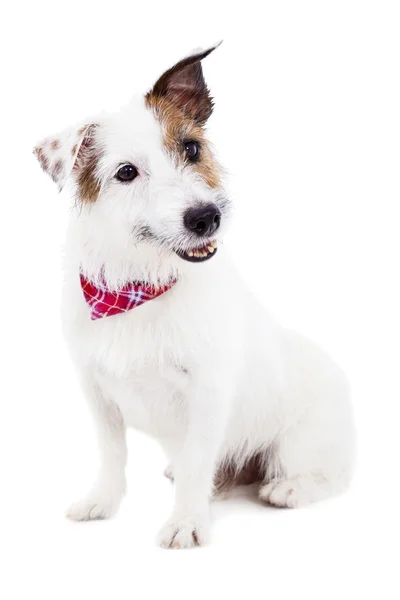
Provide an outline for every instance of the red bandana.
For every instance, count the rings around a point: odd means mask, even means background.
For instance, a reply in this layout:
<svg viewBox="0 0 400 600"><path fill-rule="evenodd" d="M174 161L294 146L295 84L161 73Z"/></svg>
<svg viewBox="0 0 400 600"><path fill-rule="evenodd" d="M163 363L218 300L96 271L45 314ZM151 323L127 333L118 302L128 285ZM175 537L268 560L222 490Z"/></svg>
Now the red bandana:
<svg viewBox="0 0 400 600"><path fill-rule="evenodd" d="M169 284L159 287L138 283L131 283L126 285L117 291L112 291L107 288L105 284L96 284L86 278L80 272L80 279L81 285L85 299L91 311L91 319L94 320L126 312L156 298L171 288L177 282L173 279Z"/></svg>

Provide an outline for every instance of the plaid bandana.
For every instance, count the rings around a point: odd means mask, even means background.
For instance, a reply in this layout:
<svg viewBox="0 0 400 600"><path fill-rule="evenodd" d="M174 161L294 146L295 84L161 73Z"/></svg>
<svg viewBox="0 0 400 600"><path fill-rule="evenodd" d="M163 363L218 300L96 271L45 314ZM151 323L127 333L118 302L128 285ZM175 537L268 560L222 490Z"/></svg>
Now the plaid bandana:
<svg viewBox="0 0 400 600"><path fill-rule="evenodd" d="M96 284L86 279L82 273L80 273L80 279L81 285L85 299L90 309L91 315L91 319L94 320L126 312L160 296L171 288L177 281L173 280L168 284L157 288L153 286L140 283L131 283L126 285L117 291L112 291L107 288L105 284Z"/></svg>

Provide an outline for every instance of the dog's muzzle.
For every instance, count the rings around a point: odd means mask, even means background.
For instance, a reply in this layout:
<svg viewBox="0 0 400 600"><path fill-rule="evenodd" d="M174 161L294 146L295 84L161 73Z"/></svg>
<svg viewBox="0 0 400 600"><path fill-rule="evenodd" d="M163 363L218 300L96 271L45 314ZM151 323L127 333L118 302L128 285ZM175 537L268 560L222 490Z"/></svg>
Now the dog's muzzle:
<svg viewBox="0 0 400 600"><path fill-rule="evenodd" d="M201 262L210 258L216 253L217 247L216 241L210 241L209 238L217 231L220 226L221 220L221 213L218 207L214 203L200 208L192 208L186 211L183 219L185 228L192 234L207 240L200 246L196 246L187 251L179 250L175 252L182 258L191 262Z"/></svg>
<svg viewBox="0 0 400 600"><path fill-rule="evenodd" d="M187 230L195 234L200 237L209 237L219 228L221 219L221 213L217 206L213 204L211 204L201 208L189 209L184 215L184 224Z"/></svg>

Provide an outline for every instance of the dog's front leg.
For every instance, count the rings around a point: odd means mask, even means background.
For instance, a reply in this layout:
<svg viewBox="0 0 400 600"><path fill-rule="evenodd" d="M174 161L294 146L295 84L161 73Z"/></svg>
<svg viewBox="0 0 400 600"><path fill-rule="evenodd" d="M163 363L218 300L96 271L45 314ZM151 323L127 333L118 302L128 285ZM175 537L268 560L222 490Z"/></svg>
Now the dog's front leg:
<svg viewBox="0 0 400 600"><path fill-rule="evenodd" d="M93 414L98 436L100 455L100 470L96 481L90 492L81 500L70 507L67 513L68 518L78 521L107 518L116 513L126 489L125 470L127 455L125 425L118 407L112 400L105 398L95 380L88 374L83 374L82 379L82 386Z"/></svg>
<svg viewBox="0 0 400 600"><path fill-rule="evenodd" d="M174 462L175 500L172 516L165 524L159 533L158 540L160 545L165 548L186 548L207 543L210 529L209 500L212 494L213 480L218 454L225 430L229 409L229 396L226 390L199 385L188 398L188 419L186 436L181 450Z"/></svg>

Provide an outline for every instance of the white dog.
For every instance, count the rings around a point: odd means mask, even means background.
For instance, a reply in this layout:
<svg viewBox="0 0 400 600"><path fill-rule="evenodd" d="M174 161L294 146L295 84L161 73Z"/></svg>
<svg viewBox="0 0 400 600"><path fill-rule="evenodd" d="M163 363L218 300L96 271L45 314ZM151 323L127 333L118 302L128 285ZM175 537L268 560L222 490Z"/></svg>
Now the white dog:
<svg viewBox="0 0 400 600"><path fill-rule="evenodd" d="M104 115L43 141L34 149L42 166L62 188L67 181L73 186L74 205L68 234L64 318L66 336L97 426L101 451L101 468L96 484L84 499L70 508L69 517L78 521L113 516L125 492L126 426L131 426L158 438L170 462L168 473L175 481L175 500L172 515L158 536L162 547L181 548L204 544L209 536L209 500L212 494L222 493L235 484L260 482L259 497L266 502L281 507L296 507L341 492L349 483L353 459L353 429L347 382L338 367L309 341L274 324L245 288L218 244L230 216L230 202L221 184L221 173L203 129L214 105L203 77L201 62L216 46L186 57L163 74L148 94L136 98L120 112Z"/></svg>

